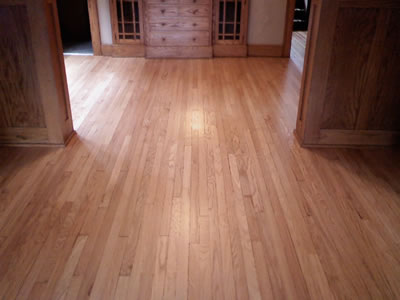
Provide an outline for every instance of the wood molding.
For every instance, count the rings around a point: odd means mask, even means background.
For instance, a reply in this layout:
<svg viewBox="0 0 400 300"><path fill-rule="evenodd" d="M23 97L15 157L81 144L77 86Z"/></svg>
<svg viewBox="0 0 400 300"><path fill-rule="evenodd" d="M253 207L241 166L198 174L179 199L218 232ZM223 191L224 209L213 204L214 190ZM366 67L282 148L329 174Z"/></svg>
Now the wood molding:
<svg viewBox="0 0 400 300"><path fill-rule="evenodd" d="M46 147L57 148L62 147L66 147L72 139L76 134L75 130L71 130L65 138L64 142L49 142L47 137L46 128L0 128L0 143L1 147Z"/></svg>
<svg viewBox="0 0 400 300"><path fill-rule="evenodd" d="M90 24L91 35L93 51L94 55L102 55L102 49L100 33L99 21L98 12L97 0L88 0L88 8Z"/></svg>
<svg viewBox="0 0 400 300"><path fill-rule="evenodd" d="M101 51L103 56L113 56L113 49L114 45L104 44L102 45L101 46Z"/></svg>
<svg viewBox="0 0 400 300"><path fill-rule="evenodd" d="M0 141L1 145L6 144L30 144L34 143L47 144L48 142L48 128L0 128Z"/></svg>
<svg viewBox="0 0 400 300"><path fill-rule="evenodd" d="M292 39L293 25L294 16L295 4L295 0L287 0L286 10L285 27L283 39L283 44L281 56L284 57L290 57L291 43Z"/></svg>
<svg viewBox="0 0 400 300"><path fill-rule="evenodd" d="M247 45L220 45L216 44L218 45L213 45L213 55L216 57L246 57L247 55Z"/></svg>
<svg viewBox="0 0 400 300"><path fill-rule="evenodd" d="M183 47L182 46L178 47L146 47L145 49L146 53L146 57L151 58L174 58L172 57L181 58L208 58L212 57L212 48L213 47L209 46Z"/></svg>
<svg viewBox="0 0 400 300"><path fill-rule="evenodd" d="M400 144L400 132L394 131L372 130L348 130L326 129L322 129L320 132L319 144L328 145L343 145L364 146L373 145L384 146L395 145Z"/></svg>
<svg viewBox="0 0 400 300"><path fill-rule="evenodd" d="M282 52L283 46L281 45L248 45L248 56L263 57L280 57L282 56Z"/></svg>
<svg viewBox="0 0 400 300"><path fill-rule="evenodd" d="M315 3L316 1L311 4L310 11L310 15L308 33L304 59L304 64L300 94L299 101L297 120L296 129L297 135L303 140L305 137L305 123L302 121L306 118L306 114L308 107L308 102L309 98L313 67L319 28L318 28L320 21L320 5Z"/></svg>
<svg viewBox="0 0 400 300"><path fill-rule="evenodd" d="M102 55L106 56L119 57L144 57L145 55L145 46L142 44L131 45L125 44L118 44L110 45L102 44L101 49Z"/></svg>
<svg viewBox="0 0 400 300"><path fill-rule="evenodd" d="M55 131L54 125L48 128L48 132L49 142L52 143L59 144L60 139L58 131L60 131L65 144L69 136L73 130L72 112L71 111L69 93L66 74L61 35L59 24L57 4L57 0L49 0L49 4L47 13L50 43L53 62L53 69L55 76L55 83L59 99L59 103L57 111L52 111L51 114L55 116L56 112L59 116L59 120L65 120L63 125L61 121L56 123L61 127Z"/></svg>

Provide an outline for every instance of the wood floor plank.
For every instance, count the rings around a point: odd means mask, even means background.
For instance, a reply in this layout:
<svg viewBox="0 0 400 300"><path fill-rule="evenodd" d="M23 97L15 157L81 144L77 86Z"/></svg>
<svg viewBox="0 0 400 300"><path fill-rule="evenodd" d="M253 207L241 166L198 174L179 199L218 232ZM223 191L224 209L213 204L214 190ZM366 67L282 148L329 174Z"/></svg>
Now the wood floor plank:
<svg viewBox="0 0 400 300"><path fill-rule="evenodd" d="M400 152L396 149L302 149L294 137L300 85L304 35L294 34L293 60L276 58L153 59L69 56L65 61L76 134L65 149L28 148L0 148L0 299L55 299L64 300L87 299L165 299L214 299L218 300L295 299L400 299Z"/></svg>

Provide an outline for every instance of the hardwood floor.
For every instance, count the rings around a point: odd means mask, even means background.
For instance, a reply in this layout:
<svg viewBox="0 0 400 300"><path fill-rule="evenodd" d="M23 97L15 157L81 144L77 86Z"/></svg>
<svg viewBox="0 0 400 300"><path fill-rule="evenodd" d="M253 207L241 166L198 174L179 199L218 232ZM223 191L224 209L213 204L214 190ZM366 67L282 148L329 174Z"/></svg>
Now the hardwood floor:
<svg viewBox="0 0 400 300"><path fill-rule="evenodd" d="M292 60L298 68L301 73L303 69L305 52L307 37L307 32L303 31L294 31L292 35L292 45L291 52L290 56Z"/></svg>
<svg viewBox="0 0 400 300"><path fill-rule="evenodd" d="M0 148L0 299L192 299L400 299L400 157L398 149L352 150L336 149L301 149L293 136L301 76L295 63L286 59L251 58L247 59L161 60L73 56L65 58L74 118L77 134L66 148Z"/></svg>

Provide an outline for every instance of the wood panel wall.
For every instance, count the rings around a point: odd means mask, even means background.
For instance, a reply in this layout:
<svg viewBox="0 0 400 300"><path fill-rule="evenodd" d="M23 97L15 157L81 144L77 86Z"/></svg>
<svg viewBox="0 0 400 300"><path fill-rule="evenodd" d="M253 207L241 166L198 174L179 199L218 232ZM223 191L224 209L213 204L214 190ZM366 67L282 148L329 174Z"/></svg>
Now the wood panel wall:
<svg viewBox="0 0 400 300"><path fill-rule="evenodd" d="M302 144L306 146L323 145L384 145L400 143L400 29L400 1L351 0L313 1L310 30L306 53L306 62L303 79L297 126L297 133Z"/></svg>
<svg viewBox="0 0 400 300"><path fill-rule="evenodd" d="M31 38L31 33L26 6L18 5L13 6L0 6L0 88L2 95L2 100L0 104L0 127L4 128L11 127L45 127L45 120L39 94L37 74L30 72L30 70L36 68L34 60L26 60L27 57L33 57L33 50Z"/></svg>

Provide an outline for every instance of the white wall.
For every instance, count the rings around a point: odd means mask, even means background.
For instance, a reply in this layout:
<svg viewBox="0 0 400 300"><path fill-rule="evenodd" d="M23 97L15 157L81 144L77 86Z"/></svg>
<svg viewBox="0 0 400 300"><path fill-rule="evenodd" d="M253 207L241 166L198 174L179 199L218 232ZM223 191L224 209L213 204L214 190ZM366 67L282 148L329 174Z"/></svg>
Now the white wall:
<svg viewBox="0 0 400 300"><path fill-rule="evenodd" d="M248 36L248 44L257 45L261 44L272 45L279 45L283 44L283 38L285 25L286 9L287 0L249 0L249 13Z"/></svg>
<svg viewBox="0 0 400 300"><path fill-rule="evenodd" d="M283 43L283 37L285 25L286 8L287 0L247 0L250 2L249 11L248 43L254 45L260 44L273 45L279 45ZM112 44L112 34L109 4L109 0L98 0L98 6L100 29L102 44Z"/></svg>
<svg viewBox="0 0 400 300"><path fill-rule="evenodd" d="M112 32L111 21L109 4L109 0L97 0L98 2L98 7L99 21L101 40L102 44L112 44Z"/></svg>

